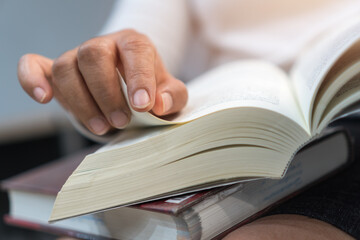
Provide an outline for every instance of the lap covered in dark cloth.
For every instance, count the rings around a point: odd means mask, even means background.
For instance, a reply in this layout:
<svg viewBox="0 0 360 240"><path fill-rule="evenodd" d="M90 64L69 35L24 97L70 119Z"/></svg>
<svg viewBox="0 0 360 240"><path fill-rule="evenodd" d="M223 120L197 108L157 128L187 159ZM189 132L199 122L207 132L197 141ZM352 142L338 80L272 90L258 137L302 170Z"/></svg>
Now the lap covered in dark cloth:
<svg viewBox="0 0 360 240"><path fill-rule="evenodd" d="M294 214L303 215L326 222L340 229L355 238L360 240L360 115L338 121L333 125L344 127L350 134L354 141L353 152L354 150L354 161L345 169L333 176L312 187L299 195L281 204L267 213L266 215L283 214Z"/></svg>

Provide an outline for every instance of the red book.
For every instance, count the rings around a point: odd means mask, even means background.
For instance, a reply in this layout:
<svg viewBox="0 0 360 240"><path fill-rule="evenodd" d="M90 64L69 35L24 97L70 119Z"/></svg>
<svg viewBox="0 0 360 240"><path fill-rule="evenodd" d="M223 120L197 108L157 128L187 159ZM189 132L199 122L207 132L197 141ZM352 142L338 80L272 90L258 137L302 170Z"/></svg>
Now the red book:
<svg viewBox="0 0 360 240"><path fill-rule="evenodd" d="M176 197L149 202L127 207L116 208L105 211L67 219L50 224L47 222L57 193L67 178L80 163L86 154L93 152L93 148L48 164L4 181L1 186L8 191L10 198L10 213L4 217L6 223L21 227L84 239L188 239L212 239L222 236L232 229L241 225L260 215L270 207L291 196L318 180L345 165L350 159L349 142L347 136L344 132L337 132L317 140L297 154L290 166L287 174L282 180L261 179L199 192L181 195Z"/></svg>

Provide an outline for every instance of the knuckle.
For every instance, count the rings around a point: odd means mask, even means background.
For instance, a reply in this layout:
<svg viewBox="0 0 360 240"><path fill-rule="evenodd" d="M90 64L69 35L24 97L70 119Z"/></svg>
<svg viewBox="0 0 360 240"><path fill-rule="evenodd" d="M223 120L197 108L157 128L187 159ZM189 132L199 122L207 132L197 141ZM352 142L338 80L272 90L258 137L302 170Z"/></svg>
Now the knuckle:
<svg viewBox="0 0 360 240"><path fill-rule="evenodd" d="M138 69L140 70L133 71L129 73L129 77L131 80L135 80L138 79L144 81L142 80L146 80L154 78L154 73L152 69L148 68L144 68L142 69Z"/></svg>
<svg viewBox="0 0 360 240"><path fill-rule="evenodd" d="M135 30L136 29L130 28L126 28L128 29L124 29L120 31L122 34L123 35L129 35L138 34L140 33Z"/></svg>
<svg viewBox="0 0 360 240"><path fill-rule="evenodd" d="M133 34L127 35L123 40L122 38L121 45L122 51L128 51L135 52L148 53L153 54L154 52L154 48L152 44L148 38L145 35L136 33L138 34Z"/></svg>
<svg viewBox="0 0 360 240"><path fill-rule="evenodd" d="M80 63L81 62L89 63L108 57L113 57L114 55L114 51L112 51L114 44L112 40L111 39L103 38L94 38L84 43L80 46L78 50L77 57Z"/></svg>
<svg viewBox="0 0 360 240"><path fill-rule="evenodd" d="M146 34L141 33L136 30L132 28L128 28L130 29L125 29L120 31L123 37L126 38L135 37L141 39L143 39L145 41L151 42L149 38L148 38Z"/></svg>
<svg viewBox="0 0 360 240"><path fill-rule="evenodd" d="M76 64L76 59L73 59L75 58L68 55L70 54L64 54L58 58L56 60L55 59L52 67L52 71L54 78L54 83L58 82L56 80L60 77L65 75L73 69Z"/></svg>

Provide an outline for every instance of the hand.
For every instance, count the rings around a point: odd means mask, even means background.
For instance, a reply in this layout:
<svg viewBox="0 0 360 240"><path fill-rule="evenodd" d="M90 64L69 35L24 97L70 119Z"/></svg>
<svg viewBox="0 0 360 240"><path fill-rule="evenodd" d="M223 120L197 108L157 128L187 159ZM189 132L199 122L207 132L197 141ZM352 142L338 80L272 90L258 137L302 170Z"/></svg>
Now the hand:
<svg viewBox="0 0 360 240"><path fill-rule="evenodd" d="M124 78L127 85L130 104L133 109L140 112L150 111L159 116L166 115L180 111L185 105L187 100L187 91L185 85L167 72L154 46L147 37L132 30L124 30L116 33L91 39L76 48L66 52L58 58L54 60L38 55L32 54L24 55L20 60L18 66L18 78L24 90L35 100L40 103L48 103L54 96L63 107L69 111L91 131L96 134L102 135L114 128L122 129L130 122L131 114L122 93L116 69L117 67Z"/></svg>

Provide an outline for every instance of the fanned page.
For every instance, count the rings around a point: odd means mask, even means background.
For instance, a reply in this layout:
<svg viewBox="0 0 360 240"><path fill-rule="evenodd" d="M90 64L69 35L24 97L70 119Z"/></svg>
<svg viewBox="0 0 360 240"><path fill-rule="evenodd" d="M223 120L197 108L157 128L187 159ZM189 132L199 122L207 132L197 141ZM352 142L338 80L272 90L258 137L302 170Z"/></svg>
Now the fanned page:
<svg viewBox="0 0 360 240"><path fill-rule="evenodd" d="M94 154L88 155L67 181L58 195L52 215L51 221L156 198L177 194L184 191L190 191L217 186L249 178L267 177L278 178L283 175L293 154L310 136L304 129L303 118L291 91L290 84L285 72L273 65L262 61L240 61L224 65L205 74L191 83L188 87L190 99L187 107L171 121L162 120L148 114L141 114L138 123L154 124L185 123L178 126L125 130L120 137Z"/></svg>
<svg viewBox="0 0 360 240"><path fill-rule="evenodd" d="M291 74L292 86L298 100L306 122L307 127L309 131L312 124L312 112L316 96L325 78L330 71L334 72L336 70L340 71L344 66L350 62L346 61L342 61L336 64L335 64L345 52L359 40L360 36L360 18L353 18L337 26L331 30L324 33L298 58L291 70Z"/></svg>
<svg viewBox="0 0 360 240"><path fill-rule="evenodd" d="M357 74L357 75L348 82L342 87L340 89L332 99L326 108L324 112L325 119L321 123L317 130L319 132L320 132L326 127L325 124L337 115L341 110L346 108L347 106L348 108L348 102L354 102L360 99L360 73Z"/></svg>
<svg viewBox="0 0 360 240"><path fill-rule="evenodd" d="M300 111L292 94L287 76L281 69L267 62L254 60L248 61L239 61L226 64L206 73L188 84L189 99L186 107L178 114L166 120L157 117L149 113L140 113L132 110L132 119L129 127L140 126L155 126L185 123L215 112L231 108L247 107L262 108L279 113L287 117L296 122L305 129L305 125ZM126 86L123 80L121 80L123 89L127 99Z"/></svg>
<svg viewBox="0 0 360 240"><path fill-rule="evenodd" d="M306 130L306 126L300 109L291 90L289 81L285 73L280 69L274 65L263 61L254 60L250 61L239 61L226 64L215 69L193 80L188 86L189 99L186 107L177 115L167 120L159 118L147 112L141 113L132 110L132 118L129 129L122 131L112 141L101 148L98 152L106 151L111 149L134 144L156 136L167 130L163 128L154 128L154 126L159 126L180 124L192 121L198 118L223 110L233 108L260 108L269 110L280 114L296 123L310 135ZM124 93L128 99L126 86L120 75Z"/></svg>

